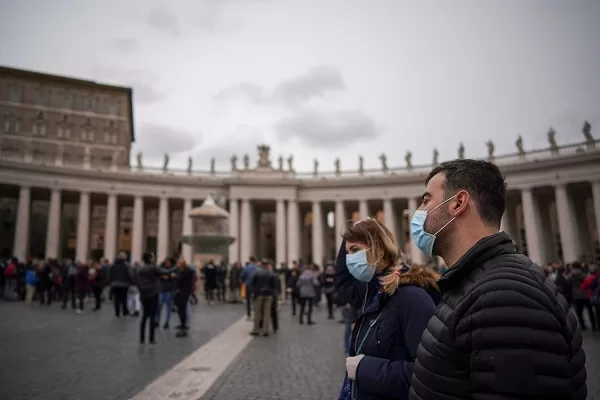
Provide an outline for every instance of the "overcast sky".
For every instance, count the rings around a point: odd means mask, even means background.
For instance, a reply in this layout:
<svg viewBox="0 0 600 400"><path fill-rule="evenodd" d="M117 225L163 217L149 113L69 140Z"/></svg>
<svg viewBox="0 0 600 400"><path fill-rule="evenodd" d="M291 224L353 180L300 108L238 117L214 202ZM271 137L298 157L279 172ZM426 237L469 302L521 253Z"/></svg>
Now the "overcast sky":
<svg viewBox="0 0 600 400"><path fill-rule="evenodd" d="M413 164L431 163L434 145L440 151L440 160L455 158L459 142L464 141L467 157L486 155L485 141L494 140L497 154L514 152L517 134L523 134L525 149L547 147L547 130L553 125L559 144L584 140L581 130L585 118L592 124L592 134L600 138L600 1L526 0L419 1L381 0L201 0L158 1L0 0L0 64L134 87L135 151L143 149L146 161L160 164L163 152L168 151L174 164L186 165L187 155L193 155L195 166L208 168L210 156L216 156L220 168L229 168L231 153L249 153L254 164L259 143L270 144L275 165L278 154L294 154L296 170L310 171L316 156L322 169L333 170L335 156L342 158L342 169L357 169L359 155L364 155L366 168L379 168L379 153L386 152L390 166L403 166L406 149L413 151Z"/></svg>

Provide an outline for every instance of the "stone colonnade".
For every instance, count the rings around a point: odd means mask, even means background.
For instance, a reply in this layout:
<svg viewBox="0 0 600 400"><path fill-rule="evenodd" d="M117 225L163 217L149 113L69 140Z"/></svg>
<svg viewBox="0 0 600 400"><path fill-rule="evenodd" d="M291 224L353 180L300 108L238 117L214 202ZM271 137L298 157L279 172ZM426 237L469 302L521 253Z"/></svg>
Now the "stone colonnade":
<svg viewBox="0 0 600 400"><path fill-rule="evenodd" d="M334 256L341 242L340 233L352 217L381 216L382 221L395 236L402 250L411 258L413 263L421 264L428 261L424 254L414 247L409 234L409 221L419 204L417 197L326 201L300 201L296 198L277 198L268 202L242 197L229 199L230 233L236 240L229 250L229 261L246 261L251 255L262 257L257 245L263 239L258 236L257 216L262 208L274 210L274 237L275 259L278 264L295 260L314 261L321 264ZM536 262L542 264L560 259L570 263L583 255L598 256L598 242L597 233L600 226L600 181L511 189L507 199L507 208L500 228L510 234L518 248ZM69 196L76 194L78 206L76 229L75 258L79 261L90 258L91 214L92 206L101 203L106 208L105 216L103 253L112 261L120 250L118 242L119 232L120 208L123 204L132 205L131 242L131 261L139 262L146 247L147 228L145 224L147 208L158 209L156 241L156 257L161 260L174 253L170 219L175 208L183 212L181 235L191 234L192 223L188 216L194 204L204 199L135 196L113 193L104 194L87 191L68 191ZM19 187L13 247L13 255L23 260L28 256L31 227L32 190L40 189L24 185ZM46 231L45 257L60 257L62 209L65 191L52 187L49 194L48 221ZM182 245L181 253L188 261L192 259L191 246ZM327 214L334 212L334 228L328 228ZM306 223L306 216L310 214L310 223Z"/></svg>
<svg viewBox="0 0 600 400"><path fill-rule="evenodd" d="M157 199L138 195L133 197L133 215L131 227L131 238L130 261L135 262L141 262L143 253L146 249L145 243L147 236L145 224L146 220L147 202L158 201L158 216L156 252L156 260L162 260L173 254L171 239L171 228L172 202L182 202L183 211L182 236L191 233L192 223L188 216L192 208L192 199L173 199L165 196ZM29 239L31 234L30 229L37 229L30 224L32 188L28 186L20 186L19 191L13 250L13 255L24 260L29 254ZM108 193L104 204L106 208L105 216L103 256L111 261L115 259L120 250L119 243L120 200L131 200L131 196ZM95 194L88 191L78 191L78 203L75 254L75 259L80 261L90 259L90 249L92 205L92 198ZM46 235L45 258L60 258L62 222L63 191L54 187L50 192ZM192 261L192 250L190 245L182 244L181 252L187 261Z"/></svg>
<svg viewBox="0 0 600 400"><path fill-rule="evenodd" d="M275 251L275 260L277 264L300 260L313 261L321 265L334 257L341 243L341 233L350 219L355 218L375 217L379 212L384 216L382 221L395 236L401 249L409 254L414 262L421 264L427 261L425 255L414 246L409 236L407 241L408 222L419 205L418 198L403 199L359 200L317 201L307 202L289 199L275 199L275 233L274 237ZM251 256L261 256L257 244L257 215L264 206L265 201L246 198L235 198L229 200L230 224L230 235L239 239L229 248L229 259L245 261ZM331 241L326 234L328 228L326 215L332 212L334 217L333 235L335 239ZM308 235L304 233L305 228L309 230ZM310 222L306 223L308 214ZM353 206L356 211L350 212Z"/></svg>

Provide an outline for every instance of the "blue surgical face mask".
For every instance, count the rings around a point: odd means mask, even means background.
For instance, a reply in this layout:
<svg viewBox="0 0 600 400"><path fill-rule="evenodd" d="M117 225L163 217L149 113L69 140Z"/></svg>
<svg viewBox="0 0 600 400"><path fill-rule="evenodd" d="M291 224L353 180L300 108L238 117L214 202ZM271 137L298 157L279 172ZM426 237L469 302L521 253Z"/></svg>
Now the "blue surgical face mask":
<svg viewBox="0 0 600 400"><path fill-rule="evenodd" d="M428 213L426 210L416 210L411 221L411 235L413 240L418 248L429 257L433 257L433 248L436 237L442 230L455 220L455 216L443 226L439 230L433 234L429 233L424 230L424 226ZM456 196L456 195L447 199L431 210L429 214L431 213Z"/></svg>
<svg viewBox="0 0 600 400"><path fill-rule="evenodd" d="M349 271L355 279L365 282L369 282L373 278L375 271L375 267L368 264L366 250L362 250L355 253L346 255L346 265Z"/></svg>

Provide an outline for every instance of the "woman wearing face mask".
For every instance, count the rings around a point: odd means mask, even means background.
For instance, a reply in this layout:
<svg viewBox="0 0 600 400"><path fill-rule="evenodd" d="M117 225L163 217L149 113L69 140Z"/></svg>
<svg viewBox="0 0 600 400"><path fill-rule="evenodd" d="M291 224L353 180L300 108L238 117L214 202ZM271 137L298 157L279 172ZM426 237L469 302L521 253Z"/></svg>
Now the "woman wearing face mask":
<svg viewBox="0 0 600 400"><path fill-rule="evenodd" d="M374 219L368 219L355 224L342 235L344 239L335 264L335 286L340 300L348 303L362 312L355 324L350 340L349 356L346 360L347 373L340 395L339 400L388 399L407 399L414 362L421 336L439 301L439 294L436 282L438 276L432 271L406 265L391 233Z"/></svg>

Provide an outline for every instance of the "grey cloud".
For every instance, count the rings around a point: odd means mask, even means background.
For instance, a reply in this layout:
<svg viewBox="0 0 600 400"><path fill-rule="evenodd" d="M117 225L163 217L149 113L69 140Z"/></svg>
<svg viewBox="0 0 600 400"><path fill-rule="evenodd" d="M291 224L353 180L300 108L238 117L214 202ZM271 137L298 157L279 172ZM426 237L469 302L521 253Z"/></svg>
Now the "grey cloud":
<svg viewBox="0 0 600 400"><path fill-rule="evenodd" d="M261 104L265 103L268 99L265 88L260 85L247 83L240 83L223 89L218 93L213 98L218 101L225 101L233 99L239 96L247 97L250 101L257 104Z"/></svg>
<svg viewBox="0 0 600 400"><path fill-rule="evenodd" d="M110 41L110 47L120 52L125 53L130 53L135 51L139 47L139 43L136 39L124 37L118 37Z"/></svg>
<svg viewBox="0 0 600 400"><path fill-rule="evenodd" d="M280 81L273 90L268 90L261 85L249 83L241 83L226 88L222 90L214 96L214 100L221 101L231 100L239 97L246 97L253 103L260 105L266 104L283 105L289 108L296 108L309 101L314 98L323 97L327 92L334 91L342 91L347 88L338 68L327 66L317 66L310 69L306 72L297 76L286 78Z"/></svg>
<svg viewBox="0 0 600 400"><path fill-rule="evenodd" d="M164 99L166 97L166 93L157 89L154 84L158 79L156 75L150 71L145 69L124 69L109 67L93 67L93 75L98 79L120 85L128 86L133 88L133 96L136 104L151 104Z"/></svg>
<svg viewBox="0 0 600 400"><path fill-rule="evenodd" d="M146 17L146 21L150 26L159 31L176 37L180 35L180 25L178 17L174 13L167 9L162 7L156 7L149 12Z"/></svg>
<svg viewBox="0 0 600 400"><path fill-rule="evenodd" d="M254 4L265 3L271 0L205 0L201 2L194 1L188 4L187 9L187 14L192 20L192 24L206 33L216 34L239 32L243 24L242 19L233 17L241 10L248 9Z"/></svg>
<svg viewBox="0 0 600 400"><path fill-rule="evenodd" d="M295 138L307 146L323 148L328 148L349 145L358 140L377 138L381 132L380 128L372 118L361 111L355 110L326 111L311 109L301 111L279 121L274 127L279 139L283 141Z"/></svg>
<svg viewBox="0 0 600 400"><path fill-rule="evenodd" d="M203 147L193 154L195 164L197 162L208 169L210 163L210 159L214 157L218 166L222 169L230 167L230 160L233 154L237 155L238 159L237 163L238 167L243 165L243 156L247 153L250 157L252 167L256 162L257 146L265 142L265 136L256 128L246 125L240 125L230 132L220 141L211 145L201 146Z"/></svg>
<svg viewBox="0 0 600 400"><path fill-rule="evenodd" d="M166 153L173 155L187 151L194 148L201 140L201 134L194 134L190 132L176 128L159 124L148 123L142 126L137 131L136 150L141 152L146 156L150 158L159 157Z"/></svg>
<svg viewBox="0 0 600 400"><path fill-rule="evenodd" d="M327 66L315 66L305 73L294 77L282 80L273 91L273 98L280 101L288 107L292 107L297 106L316 97L321 97L328 91L342 91L347 88L343 80L339 69Z"/></svg>

